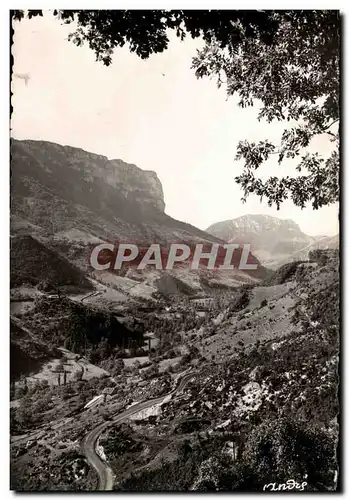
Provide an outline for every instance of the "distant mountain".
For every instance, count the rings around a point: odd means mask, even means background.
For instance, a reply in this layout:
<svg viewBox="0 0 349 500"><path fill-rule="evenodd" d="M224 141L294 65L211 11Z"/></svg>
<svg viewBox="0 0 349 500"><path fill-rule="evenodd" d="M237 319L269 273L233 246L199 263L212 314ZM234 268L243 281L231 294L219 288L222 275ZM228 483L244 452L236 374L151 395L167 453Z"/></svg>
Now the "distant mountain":
<svg viewBox="0 0 349 500"><path fill-rule="evenodd" d="M287 262L298 260L307 259L309 251L314 249L337 248L339 243L339 235L332 237L323 236L319 237L314 237L304 234L297 224L293 221L289 219L283 220L276 217L264 215L246 215L237 218L216 223L208 227L206 231L216 237L224 240L228 242L247 243L251 244L251 252L266 266L275 268Z"/></svg>

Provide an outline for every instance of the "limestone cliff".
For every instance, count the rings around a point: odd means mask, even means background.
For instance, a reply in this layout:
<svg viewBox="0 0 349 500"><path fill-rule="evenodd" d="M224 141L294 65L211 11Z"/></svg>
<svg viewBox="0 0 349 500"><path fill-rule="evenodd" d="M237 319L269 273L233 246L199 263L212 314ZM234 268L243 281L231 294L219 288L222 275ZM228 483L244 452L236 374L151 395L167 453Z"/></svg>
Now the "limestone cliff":
<svg viewBox="0 0 349 500"><path fill-rule="evenodd" d="M218 239L188 224L176 220L165 214L165 206L162 185L155 172L142 170L133 164L129 164L119 159L109 160L104 156L87 152L81 149L57 144L45 141L23 140L12 140L11 151L11 234L35 234L42 233L49 236L70 232L82 232L90 238L133 241L140 243L183 241L192 242L219 241Z"/></svg>

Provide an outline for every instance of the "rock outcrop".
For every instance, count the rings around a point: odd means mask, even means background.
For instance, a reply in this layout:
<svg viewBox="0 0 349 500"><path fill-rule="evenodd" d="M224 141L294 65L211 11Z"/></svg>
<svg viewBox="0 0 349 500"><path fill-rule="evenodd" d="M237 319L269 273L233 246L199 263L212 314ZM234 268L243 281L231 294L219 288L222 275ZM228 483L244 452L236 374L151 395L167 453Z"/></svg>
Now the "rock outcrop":
<svg viewBox="0 0 349 500"><path fill-rule="evenodd" d="M154 241L166 243L179 240L188 241L218 242L216 238L190 225L173 219L164 213L165 202L161 183L155 172L142 170L136 166L117 159L109 160L104 156L90 153L80 149L44 141L22 140L12 140L11 149L11 202L12 228L14 232L36 234L42 232L51 236L74 229L102 239L132 241L147 243Z"/></svg>
<svg viewBox="0 0 349 500"><path fill-rule="evenodd" d="M28 140L21 141L13 140L11 146L11 237L32 235L35 241L40 241L50 248L67 258L81 269L85 269L92 246L101 241L135 243L144 248L155 242L165 249L172 243L180 242L191 245L198 243L207 244L209 249L213 243L225 244L222 240L189 224L173 219L164 212L165 204L161 183L155 172L142 170L136 166L117 159L109 160L104 156L87 152L81 149L68 146L63 146L49 142ZM267 271L260 265L257 271L245 272L236 269L239 282L249 275L257 279L264 278ZM255 256L249 255L249 263L259 263Z"/></svg>

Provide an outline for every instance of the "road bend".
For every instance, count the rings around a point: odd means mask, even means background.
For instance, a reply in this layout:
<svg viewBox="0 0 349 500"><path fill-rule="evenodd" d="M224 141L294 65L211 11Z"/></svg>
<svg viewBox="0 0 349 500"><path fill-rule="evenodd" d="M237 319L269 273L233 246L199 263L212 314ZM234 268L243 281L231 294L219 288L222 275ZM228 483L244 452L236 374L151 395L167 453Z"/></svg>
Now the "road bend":
<svg viewBox="0 0 349 500"><path fill-rule="evenodd" d="M194 376L194 372L190 372L181 378L176 388L167 394L157 398L148 400L134 404L123 412L119 414L110 421L104 422L92 429L84 438L81 445L82 451L89 463L96 471L99 479L98 484L98 491L109 491L113 490L114 480L114 475L112 470L108 464L97 454L96 449L97 442L100 436L105 429L110 426L117 423L121 423L125 421L131 416L145 409L161 403L170 395L174 396L176 394L180 393Z"/></svg>

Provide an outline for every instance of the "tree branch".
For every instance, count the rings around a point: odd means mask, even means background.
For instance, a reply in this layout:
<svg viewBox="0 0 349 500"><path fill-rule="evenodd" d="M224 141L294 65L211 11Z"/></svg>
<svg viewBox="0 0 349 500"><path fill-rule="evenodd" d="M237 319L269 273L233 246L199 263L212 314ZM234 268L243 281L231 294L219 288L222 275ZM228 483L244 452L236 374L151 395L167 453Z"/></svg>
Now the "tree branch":
<svg viewBox="0 0 349 500"><path fill-rule="evenodd" d="M327 131L330 128L337 122L339 122L339 118L336 119L330 124L326 127L322 129L323 132ZM333 135L335 135L329 132L326 132L331 134Z"/></svg>

